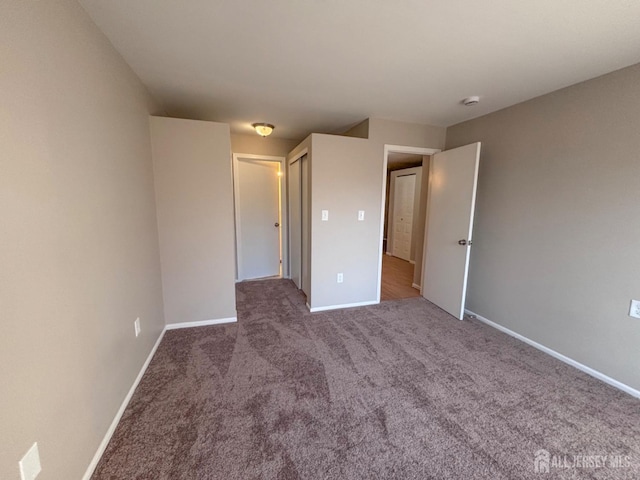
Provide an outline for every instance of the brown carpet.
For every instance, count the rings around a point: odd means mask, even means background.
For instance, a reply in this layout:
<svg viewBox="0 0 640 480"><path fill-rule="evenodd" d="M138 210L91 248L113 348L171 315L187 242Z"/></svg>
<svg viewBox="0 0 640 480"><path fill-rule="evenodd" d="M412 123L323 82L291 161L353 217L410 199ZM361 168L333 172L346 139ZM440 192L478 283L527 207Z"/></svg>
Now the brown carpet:
<svg viewBox="0 0 640 480"><path fill-rule="evenodd" d="M640 401L598 381L475 320L459 322L422 298L394 301L375 306L314 314L307 313L302 297L289 280L271 280L238 284L239 324L168 331L132 399L94 475L93 479L291 479L529 479L534 478L640 479ZM541 449L550 452L550 473L535 473L533 456ZM582 455L608 455L607 459L599 459Z"/></svg>

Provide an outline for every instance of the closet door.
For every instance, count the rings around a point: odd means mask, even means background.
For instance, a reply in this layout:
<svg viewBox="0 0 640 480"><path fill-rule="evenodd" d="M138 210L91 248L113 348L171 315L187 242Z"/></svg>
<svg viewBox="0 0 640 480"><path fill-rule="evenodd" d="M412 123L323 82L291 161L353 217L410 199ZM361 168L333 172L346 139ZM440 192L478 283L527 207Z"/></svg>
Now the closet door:
<svg viewBox="0 0 640 480"><path fill-rule="evenodd" d="M298 159L289 165L288 185L289 199L288 209L289 215L289 249L290 253L289 258L290 272L291 278L298 288L302 289L302 206L301 183L301 159Z"/></svg>
<svg viewBox="0 0 640 480"><path fill-rule="evenodd" d="M302 230L301 237L301 288L309 300L310 296L311 278L311 250L310 246L311 240L311 208L310 185L310 158L305 154L300 160L300 167L301 179L300 184L301 206L301 226Z"/></svg>
<svg viewBox="0 0 640 480"><path fill-rule="evenodd" d="M414 211L416 179L416 174L409 174L395 176L394 202L392 226L393 230L393 256L410 261L412 237L412 230L414 218Z"/></svg>

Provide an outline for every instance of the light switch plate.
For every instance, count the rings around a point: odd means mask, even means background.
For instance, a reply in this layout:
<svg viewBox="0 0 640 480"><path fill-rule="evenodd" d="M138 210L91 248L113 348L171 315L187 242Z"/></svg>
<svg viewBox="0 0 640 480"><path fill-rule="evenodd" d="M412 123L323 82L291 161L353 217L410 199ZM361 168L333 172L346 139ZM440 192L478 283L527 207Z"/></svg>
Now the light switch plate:
<svg viewBox="0 0 640 480"><path fill-rule="evenodd" d="M636 318L640 318L640 301L638 300L631 300L631 303L629 312L629 316Z"/></svg>
<svg viewBox="0 0 640 480"><path fill-rule="evenodd" d="M322 210L321 213L321 220L324 221L328 221L329 217L329 211L327 210Z"/></svg>
<svg viewBox="0 0 640 480"><path fill-rule="evenodd" d="M358 213L358 221L362 221L364 220L365 212L364 210L359 210Z"/></svg>
<svg viewBox="0 0 640 480"><path fill-rule="evenodd" d="M19 462L21 480L34 480L42 470L40 460L37 442L36 441Z"/></svg>

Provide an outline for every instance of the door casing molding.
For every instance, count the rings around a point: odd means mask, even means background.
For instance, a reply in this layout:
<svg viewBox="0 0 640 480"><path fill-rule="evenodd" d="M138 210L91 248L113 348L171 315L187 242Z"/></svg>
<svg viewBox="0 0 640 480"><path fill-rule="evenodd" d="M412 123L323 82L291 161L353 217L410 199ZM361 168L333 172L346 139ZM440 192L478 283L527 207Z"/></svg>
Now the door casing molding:
<svg viewBox="0 0 640 480"><path fill-rule="evenodd" d="M404 153L430 156L441 151L441 149L384 144L382 172L380 222L378 266L377 299L378 304L381 298L382 272L382 262L384 231L385 209L386 193L387 173L388 157L390 153Z"/></svg>

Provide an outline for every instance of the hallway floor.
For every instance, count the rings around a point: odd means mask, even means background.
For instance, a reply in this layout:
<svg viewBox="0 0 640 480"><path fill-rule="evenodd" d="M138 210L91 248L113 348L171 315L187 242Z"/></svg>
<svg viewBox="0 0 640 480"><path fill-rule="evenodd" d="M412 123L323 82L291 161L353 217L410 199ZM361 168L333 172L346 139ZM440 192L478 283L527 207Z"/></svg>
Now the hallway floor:
<svg viewBox="0 0 640 480"><path fill-rule="evenodd" d="M420 297L420 291L412 287L414 272L414 265L409 262L396 257L384 254L382 264L382 278L381 301L394 300L416 297Z"/></svg>

